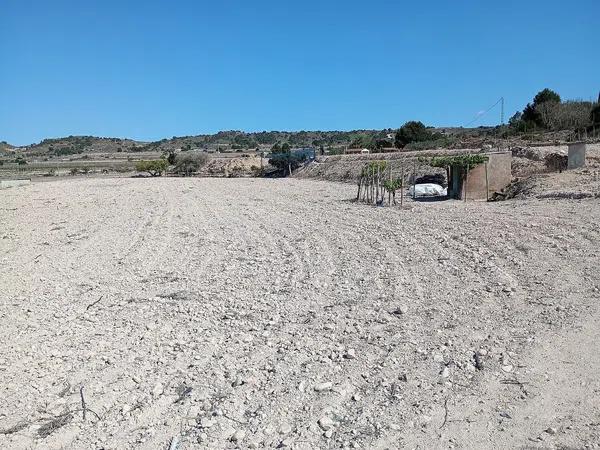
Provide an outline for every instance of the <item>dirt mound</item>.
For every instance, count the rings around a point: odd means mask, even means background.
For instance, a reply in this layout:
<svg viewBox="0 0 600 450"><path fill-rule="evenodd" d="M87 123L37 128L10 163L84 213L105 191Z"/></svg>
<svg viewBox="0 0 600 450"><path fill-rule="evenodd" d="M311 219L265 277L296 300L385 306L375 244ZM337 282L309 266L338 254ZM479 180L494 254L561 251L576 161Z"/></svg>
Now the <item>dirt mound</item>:
<svg viewBox="0 0 600 450"><path fill-rule="evenodd" d="M600 197L600 169L581 169L579 170L570 171L559 173L548 173L534 174L528 177L518 179L505 189L504 194L498 198L507 199L514 198L518 199L537 198L575 199L594 198Z"/></svg>
<svg viewBox="0 0 600 450"><path fill-rule="evenodd" d="M567 170L568 162L568 156L561 153L548 153L544 158L544 163L547 169L551 172L561 172Z"/></svg>
<svg viewBox="0 0 600 450"><path fill-rule="evenodd" d="M201 169L200 175L206 176L232 178L239 177L248 177L260 175L261 161L260 156L252 155L246 155L237 157L221 157L213 155L206 166Z"/></svg>

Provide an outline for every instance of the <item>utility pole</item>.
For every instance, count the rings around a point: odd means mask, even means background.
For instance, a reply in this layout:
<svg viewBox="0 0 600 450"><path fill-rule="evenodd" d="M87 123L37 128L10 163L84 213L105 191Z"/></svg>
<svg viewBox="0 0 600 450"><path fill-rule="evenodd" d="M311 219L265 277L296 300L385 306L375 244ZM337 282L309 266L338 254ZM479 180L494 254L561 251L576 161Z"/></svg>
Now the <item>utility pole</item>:
<svg viewBox="0 0 600 450"><path fill-rule="evenodd" d="M260 155L261 169L261 176L264 176L264 164L263 162L264 152L260 151Z"/></svg>
<svg viewBox="0 0 600 450"><path fill-rule="evenodd" d="M501 125L504 125L504 97L501 97Z"/></svg>

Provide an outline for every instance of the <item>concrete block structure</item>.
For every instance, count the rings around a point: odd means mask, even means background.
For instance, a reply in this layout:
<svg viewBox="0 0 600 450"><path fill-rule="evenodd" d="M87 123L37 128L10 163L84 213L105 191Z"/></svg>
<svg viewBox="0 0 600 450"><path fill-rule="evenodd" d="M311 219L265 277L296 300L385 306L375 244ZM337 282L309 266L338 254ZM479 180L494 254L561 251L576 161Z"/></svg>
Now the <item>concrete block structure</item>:
<svg viewBox="0 0 600 450"><path fill-rule="evenodd" d="M495 192L500 192L510 184L512 180L512 173L511 168L512 156L511 152L502 152L486 153L488 160L485 164L480 164L469 170L468 174L464 174L460 167L451 167L449 172L448 189L448 196L454 198L472 200L486 200Z"/></svg>
<svg viewBox="0 0 600 450"><path fill-rule="evenodd" d="M569 170L584 167L586 158L586 144L583 142L576 142L568 145L568 164L567 169Z"/></svg>

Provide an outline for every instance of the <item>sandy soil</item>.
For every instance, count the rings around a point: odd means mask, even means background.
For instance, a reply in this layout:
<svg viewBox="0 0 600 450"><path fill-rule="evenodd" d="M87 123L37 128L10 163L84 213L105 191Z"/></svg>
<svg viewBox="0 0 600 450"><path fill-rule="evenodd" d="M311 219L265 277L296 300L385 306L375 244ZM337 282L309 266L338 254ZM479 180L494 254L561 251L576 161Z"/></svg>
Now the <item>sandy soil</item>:
<svg viewBox="0 0 600 450"><path fill-rule="evenodd" d="M405 210L358 205L348 201L355 193L353 185L301 180L217 179L104 179L62 180L3 190L0 208L0 448L87 449L150 449L189 448L599 448L600 436L600 270L600 205L598 200L537 199L494 203L409 203ZM83 419L81 386L88 411Z"/></svg>

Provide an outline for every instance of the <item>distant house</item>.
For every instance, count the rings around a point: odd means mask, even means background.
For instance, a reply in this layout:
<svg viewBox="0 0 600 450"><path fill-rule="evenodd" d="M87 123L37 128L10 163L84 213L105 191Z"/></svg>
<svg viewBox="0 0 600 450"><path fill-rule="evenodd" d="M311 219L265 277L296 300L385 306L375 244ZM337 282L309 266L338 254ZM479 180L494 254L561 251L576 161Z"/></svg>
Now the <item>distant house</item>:
<svg viewBox="0 0 600 450"><path fill-rule="evenodd" d="M363 154L370 153L369 149L361 148L349 148L345 150L346 155L347 154Z"/></svg>

